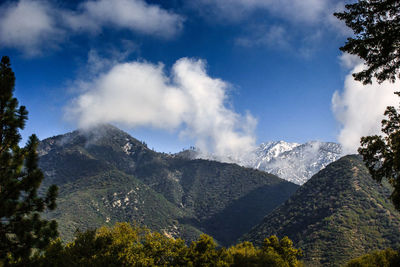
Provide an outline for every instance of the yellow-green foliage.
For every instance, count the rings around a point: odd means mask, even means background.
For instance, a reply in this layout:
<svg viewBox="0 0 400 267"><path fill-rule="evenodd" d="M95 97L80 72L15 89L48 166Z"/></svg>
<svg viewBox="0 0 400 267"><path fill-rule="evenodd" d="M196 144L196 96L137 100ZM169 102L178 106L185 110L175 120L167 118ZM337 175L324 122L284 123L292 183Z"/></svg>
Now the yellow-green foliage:
<svg viewBox="0 0 400 267"><path fill-rule="evenodd" d="M358 258L354 259L347 263L346 267L377 267L375 266L384 267L393 267L400 266L400 257L399 252L396 251L392 249L389 248L387 249L373 252L369 254L364 255Z"/></svg>
<svg viewBox="0 0 400 267"><path fill-rule="evenodd" d="M293 247L293 243L287 236L283 238L279 241L279 239L274 235L270 237L265 239L264 240L262 249L265 254L276 255L281 259L284 264L283 266L287 266L294 267L299 265L298 258L302 256L302 251Z"/></svg>
<svg viewBox="0 0 400 267"><path fill-rule="evenodd" d="M302 265L298 258L302 256L301 250L292 247L293 243L288 237L285 237L279 241L279 240L275 235L265 239L262 248L255 248L252 243L247 241L243 242L231 247L228 249L229 261L229 266L262 266L291 267L302 266Z"/></svg>
<svg viewBox="0 0 400 267"><path fill-rule="evenodd" d="M32 261L32 265L37 266L262 266L291 267L300 266L298 259L301 255L301 251L293 248L291 240L286 237L280 240L275 235L265 239L263 248L255 248L251 242L243 242L227 249L218 247L212 237L204 234L196 241L187 246L183 240L169 238L159 233L141 227L133 226L127 223L118 223L113 228L106 227L77 234L76 239L64 246L60 239L53 242L47 249L44 254L36 255Z"/></svg>

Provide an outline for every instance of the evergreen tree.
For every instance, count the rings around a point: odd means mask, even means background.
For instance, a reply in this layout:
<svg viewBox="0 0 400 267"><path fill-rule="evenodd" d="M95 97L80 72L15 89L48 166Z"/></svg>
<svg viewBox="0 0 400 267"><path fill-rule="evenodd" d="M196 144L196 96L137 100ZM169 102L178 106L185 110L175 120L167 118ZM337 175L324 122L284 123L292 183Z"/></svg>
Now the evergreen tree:
<svg viewBox="0 0 400 267"><path fill-rule="evenodd" d="M46 208L51 210L56 207L55 200L58 190L56 186L51 186L44 197L38 197L38 189L44 177L38 166L38 156L36 151L39 140L35 135L30 136L26 146L21 149L18 145L21 139L19 131L24 128L27 117L27 112L24 106L19 106L17 99L13 96L15 81L15 77L10 65L10 60L7 56L1 58L0 69L0 261L7 265L11 263L24 264L31 255L33 249L43 249L49 244L50 240L58 235L56 221L41 220L39 213L43 212Z"/></svg>
<svg viewBox="0 0 400 267"><path fill-rule="evenodd" d="M346 44L340 48L341 51L356 55L365 60L366 64L368 68L358 73L353 74L356 80L361 81L365 84L371 83L373 76L380 82L387 80L393 81L399 76L400 64L400 0L359 0L355 3L345 5L346 11L339 13L334 13L334 15L345 22L354 32L354 38L348 38Z"/></svg>
<svg viewBox="0 0 400 267"><path fill-rule="evenodd" d="M348 38L347 43L340 49L344 52L356 55L365 60L366 64L368 68L358 73L353 74L356 80L362 81L365 84L371 83L374 77L380 83L386 80L393 82L400 76L400 1L396 0L358 0L357 2L346 5L346 11L333 14L338 18L345 21L346 25L352 29L355 35L355 38ZM361 138L361 147L357 150L363 157L365 163L374 179L380 182L386 178L394 188L391 198L396 208L400 211L400 116L398 111L394 107L390 106L386 108L385 115L389 118L382 121L382 128L383 136L369 136Z"/></svg>

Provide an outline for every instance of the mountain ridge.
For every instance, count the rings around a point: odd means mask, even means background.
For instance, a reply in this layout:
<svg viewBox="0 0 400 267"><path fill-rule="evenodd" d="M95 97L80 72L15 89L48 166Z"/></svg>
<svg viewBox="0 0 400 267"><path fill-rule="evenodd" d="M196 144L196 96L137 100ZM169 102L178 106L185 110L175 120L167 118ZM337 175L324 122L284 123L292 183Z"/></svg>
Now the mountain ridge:
<svg viewBox="0 0 400 267"><path fill-rule="evenodd" d="M257 148L249 152L243 153L240 157L236 158L227 157L222 158L212 154L204 153L195 148L187 149L174 155L190 159L201 158L225 162L235 163L244 167L256 169L279 176L281 178L299 185L303 184L316 173L338 159L343 156L341 145L333 142L310 141L303 144L295 143L290 143L282 141L273 141L261 143Z"/></svg>
<svg viewBox="0 0 400 267"><path fill-rule="evenodd" d="M335 161L343 156L341 146L338 144L331 142L310 141L303 144L293 143L289 143L282 141L270 142L262 144L256 149L254 158L249 161L244 160L241 165L254 168L275 174L284 179L295 183L301 185L303 184L316 173L327 166L330 163Z"/></svg>
<svg viewBox="0 0 400 267"><path fill-rule="evenodd" d="M265 216L261 223L256 226L248 233L242 237L242 240L250 240L260 245L259 237L268 235L287 236L293 240L296 246L302 248L305 254L304 260L307 266L341 266L349 260L376 249L383 249L389 247L400 248L400 215L388 198L391 191L390 186L386 184L382 186L372 179L359 156L352 155L343 157L337 161L330 164L315 175L295 192L287 201Z"/></svg>
<svg viewBox="0 0 400 267"><path fill-rule="evenodd" d="M74 228L86 229L120 221L136 221L158 231L165 232L174 237L182 237L189 241L193 240L202 232L212 235L223 245L230 244L254 225L261 220L263 216L284 201L296 190L298 186L267 173L233 164L223 163L201 159L189 160L173 155L155 152L141 142L115 127L106 125L89 131L77 131L43 140L39 146L40 166L45 173L44 187L54 183L60 187L59 206L56 212L48 215L59 220L62 234L71 238ZM241 214L247 214L246 219Z"/></svg>

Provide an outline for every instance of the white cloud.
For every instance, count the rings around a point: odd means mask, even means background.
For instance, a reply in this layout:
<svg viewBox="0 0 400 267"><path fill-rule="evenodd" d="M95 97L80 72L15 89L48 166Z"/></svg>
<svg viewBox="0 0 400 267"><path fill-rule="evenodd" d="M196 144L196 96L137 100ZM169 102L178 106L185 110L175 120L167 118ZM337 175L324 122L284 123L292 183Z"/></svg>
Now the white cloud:
<svg viewBox="0 0 400 267"><path fill-rule="evenodd" d="M80 4L79 11L74 12L70 11L64 12L63 16L66 22L72 29L80 31L89 31L95 33L99 32L104 27L117 27L127 29L136 32L165 37L171 37L178 33L182 27L183 19L181 16L163 9L155 5L150 5L142 0L100 0L92 1L86 1Z"/></svg>
<svg viewBox="0 0 400 267"><path fill-rule="evenodd" d="M360 137L365 136L372 135L381 133L381 121L384 117L383 114L387 106L397 106L398 102L398 97L393 94L400 87L400 82L392 83L386 82L379 84L375 81L370 85L364 85L360 82L353 79L352 73L361 71L364 67L363 62L354 57L344 54L341 59L343 65L349 67L353 65L350 73L346 76L343 93L336 91L332 98L332 108L337 120L341 124L341 129L337 140L342 144L345 153L356 153L357 149L360 145Z"/></svg>
<svg viewBox="0 0 400 267"><path fill-rule="evenodd" d="M88 0L81 3L76 10L58 8L49 1L43 0L20 0L16 2L5 3L0 6L0 46L21 49L27 56L33 56L39 54L45 49L57 47L63 41L67 35L89 32L93 34L98 34L105 28L116 30L128 30L133 32L166 38L174 36L181 31L183 24L183 18L179 15L161 8L156 5L148 4L143 0Z"/></svg>
<svg viewBox="0 0 400 267"><path fill-rule="evenodd" d="M257 121L249 114L242 116L236 113L227 103L228 84L222 80L209 77L205 69L205 63L201 60L182 58L176 62L172 68L171 75L167 76L161 63L156 65L144 62L133 62L116 64L113 68L90 81L86 83L86 91L76 98L66 110L66 115L69 119L76 120L80 127L84 128L94 126L100 123L121 123L131 127L151 127L168 130L178 130L181 137L189 137L196 140L196 145L202 152L215 154L225 161L229 157L234 158L254 148L255 140L253 132Z"/></svg>
<svg viewBox="0 0 400 267"><path fill-rule="evenodd" d="M56 46L63 36L63 31L57 28L55 18L50 6L46 2L40 1L34 1L22 0L15 3L5 4L0 7L0 46L15 47L22 50L27 56L33 56L41 53L41 49Z"/></svg>
<svg viewBox="0 0 400 267"><path fill-rule="evenodd" d="M347 69L352 70L356 67L360 65L364 64L364 61L359 57L348 53L343 53L339 58L341 67Z"/></svg>

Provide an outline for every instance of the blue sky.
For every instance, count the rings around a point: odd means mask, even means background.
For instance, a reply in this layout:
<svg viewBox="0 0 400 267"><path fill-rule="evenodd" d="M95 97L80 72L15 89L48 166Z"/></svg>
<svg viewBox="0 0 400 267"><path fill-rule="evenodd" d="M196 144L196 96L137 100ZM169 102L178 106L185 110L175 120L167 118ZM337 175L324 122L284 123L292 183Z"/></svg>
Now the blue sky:
<svg viewBox="0 0 400 267"><path fill-rule="evenodd" d="M338 49L351 33L332 15L333 11L343 9L343 2L331 0L230 0L166 1L124 0L46 1L20 0L2 2L0 8L0 55L9 55L17 78L15 93L21 104L26 106L29 112L29 120L23 137L35 132L41 139L54 135L103 122L115 124L159 151L174 152L193 145L219 153L231 153L264 141L281 140L300 143L312 140L337 141L347 128L354 132L350 113L352 82L345 83L351 71L359 62L345 58ZM371 121L366 124L368 129L354 134L359 135L374 131ZM336 95L334 108L332 104L332 95ZM385 106L390 95L380 106ZM381 108L374 113L381 114ZM360 110L357 104L353 109Z"/></svg>

